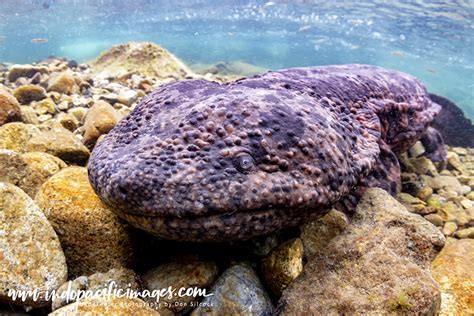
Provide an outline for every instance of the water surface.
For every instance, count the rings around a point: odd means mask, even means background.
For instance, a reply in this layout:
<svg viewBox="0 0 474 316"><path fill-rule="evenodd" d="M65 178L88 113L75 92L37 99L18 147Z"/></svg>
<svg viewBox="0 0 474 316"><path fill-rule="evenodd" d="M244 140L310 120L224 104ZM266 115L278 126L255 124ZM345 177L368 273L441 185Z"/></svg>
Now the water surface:
<svg viewBox="0 0 474 316"><path fill-rule="evenodd" d="M239 60L271 69L302 66L348 63L368 63L402 70L419 77L431 91L449 98L461 107L469 117L474 118L474 1L322 1L318 0L282 1L220 1L198 0L185 1L115 0L1 0L0 5L0 62L23 63L33 62L51 55L63 56L85 62L96 57L98 53L114 44L130 41L153 41L166 48L189 64Z"/></svg>

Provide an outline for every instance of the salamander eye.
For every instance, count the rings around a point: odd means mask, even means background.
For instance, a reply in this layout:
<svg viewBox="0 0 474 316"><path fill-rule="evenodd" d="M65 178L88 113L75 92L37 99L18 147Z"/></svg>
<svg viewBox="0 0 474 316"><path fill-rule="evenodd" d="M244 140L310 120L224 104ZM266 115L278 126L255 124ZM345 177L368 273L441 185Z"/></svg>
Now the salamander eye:
<svg viewBox="0 0 474 316"><path fill-rule="evenodd" d="M251 171L254 167L255 165L255 161L251 155L244 153L236 157L235 156L234 163L235 167L241 172L247 172Z"/></svg>

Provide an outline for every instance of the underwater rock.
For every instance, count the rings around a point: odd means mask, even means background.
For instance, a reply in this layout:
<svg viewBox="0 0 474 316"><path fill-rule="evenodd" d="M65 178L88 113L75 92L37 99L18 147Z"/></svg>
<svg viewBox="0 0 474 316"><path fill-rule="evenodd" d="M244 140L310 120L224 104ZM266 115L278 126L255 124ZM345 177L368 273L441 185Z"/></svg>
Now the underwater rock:
<svg viewBox="0 0 474 316"><path fill-rule="evenodd" d="M341 233L348 226L349 222L348 216L342 212L334 209L331 210L331 211L319 219L303 225L301 229L301 237L304 247L304 254L308 259L320 251L324 247L335 237Z"/></svg>
<svg viewBox="0 0 474 316"><path fill-rule="evenodd" d="M418 215L410 213L384 190L377 188L370 188L365 192L349 225L342 233L334 238L315 256L309 259L301 276L284 291L277 308L282 315L325 314L368 314L381 315L393 313L412 314L435 314L439 307L440 290L430 274L430 263L444 244L445 238L438 229Z"/></svg>
<svg viewBox="0 0 474 316"><path fill-rule="evenodd" d="M103 273L101 272L96 273L89 276L81 276L71 281L62 284L57 290L58 295L53 298L52 305L52 309L53 311L69 304L71 304L77 301L77 297L74 299L67 297L67 292L69 287L71 292L80 290L87 291L96 292L104 289L108 291L109 287L113 290L119 289L123 290L123 294L128 289L135 291L140 291L141 287L139 283L139 276L132 270L121 268L115 268Z"/></svg>
<svg viewBox="0 0 474 316"><path fill-rule="evenodd" d="M20 186L30 197L34 198L37 192L45 181L62 169L67 167L67 164L59 158L44 152L29 152L21 155L21 159L26 163L26 175L22 180Z"/></svg>
<svg viewBox="0 0 474 316"><path fill-rule="evenodd" d="M453 222L446 222L443 227L442 231L445 236L452 236L454 233L458 228L457 224Z"/></svg>
<svg viewBox="0 0 474 316"><path fill-rule="evenodd" d="M239 263L229 268L222 274L209 292L214 294L207 297L202 301L200 306L191 313L192 316L215 315L272 315L274 308L258 277L249 264L245 263Z"/></svg>
<svg viewBox="0 0 474 316"><path fill-rule="evenodd" d="M44 99L34 105L35 111L37 115L50 114L54 114L56 111L56 106L55 102L51 99L49 98L45 98L47 99Z"/></svg>
<svg viewBox="0 0 474 316"><path fill-rule="evenodd" d="M24 123L29 124L38 125L39 123L38 117L35 111L32 107L28 105L27 106L21 105L23 106L20 106L22 118L24 118L22 120Z"/></svg>
<svg viewBox="0 0 474 316"><path fill-rule="evenodd" d="M36 193L41 185L51 176L56 173L62 168L66 167L66 164L58 158L48 154L36 152L20 154L10 150L4 149L0 149L0 182L7 182L17 186L20 188L31 197L34 198Z"/></svg>
<svg viewBox="0 0 474 316"><path fill-rule="evenodd" d="M234 80L240 78L264 73L268 71L269 69L247 63L240 61L234 61L230 62L220 62L213 64L195 64L190 66L191 69L197 73L202 75L206 75L210 74L217 79L221 81L226 82Z"/></svg>
<svg viewBox="0 0 474 316"><path fill-rule="evenodd" d="M67 278L67 269L64 254L57 236L47 219L30 197L17 187L11 184L0 182L0 227L1 235L0 252L1 256L0 275L0 300L13 304L37 307L49 304L42 291L51 291L57 289ZM19 298L15 301L7 295L9 290L37 291L41 289L36 300L32 297L27 297L25 303Z"/></svg>
<svg viewBox="0 0 474 316"><path fill-rule="evenodd" d="M176 57L163 48L153 43L147 42L131 42L126 44L117 45L102 53L96 60L91 63L91 69L97 76L108 77L129 77L134 74L162 79L171 78L178 80L194 75L189 68Z"/></svg>
<svg viewBox="0 0 474 316"><path fill-rule="evenodd" d="M456 231L455 236L462 239L467 238L469 238L474 239L474 227L470 227L468 228L467 228Z"/></svg>
<svg viewBox="0 0 474 316"><path fill-rule="evenodd" d="M48 68L43 66L39 66L26 64L16 64L11 66L8 73L8 77L7 77L10 82L14 82L19 78L23 77L27 78L31 78L37 74L39 73L41 74L45 74L49 73Z"/></svg>
<svg viewBox="0 0 474 316"><path fill-rule="evenodd" d="M61 112L56 116L56 120L61 124L61 126L70 131L73 132L81 125L80 123L74 115L68 113L62 112Z"/></svg>
<svg viewBox="0 0 474 316"><path fill-rule="evenodd" d="M27 150L31 152L32 151L45 152L58 157L65 161L70 163L83 164L86 162L90 154L88 149L84 146L79 138L68 130L62 127L55 127L48 131L45 131L36 136L32 137L27 144Z"/></svg>
<svg viewBox="0 0 474 316"><path fill-rule="evenodd" d="M31 102L34 101L38 101L43 99L47 97L45 89L42 87L37 85L27 84L29 85L24 85L20 86L14 90L13 94L16 99L22 104L27 105Z"/></svg>
<svg viewBox="0 0 474 316"><path fill-rule="evenodd" d="M6 123L18 121L22 121L22 115L20 105L14 96L13 97L10 93L3 89L0 89L0 126Z"/></svg>
<svg viewBox="0 0 474 316"><path fill-rule="evenodd" d="M466 171L463 165L460 160L460 158L458 154L454 152L448 152L447 159L448 164L448 168L450 167L460 172L461 173L466 173Z"/></svg>
<svg viewBox="0 0 474 316"><path fill-rule="evenodd" d="M147 316L161 316L158 312L148 307L146 303L140 299L136 298L120 297L111 296L109 299L107 296L98 296L96 297L89 298L79 301L78 303L70 304L52 312L47 316L60 316L83 315L103 315L126 316L134 315Z"/></svg>
<svg viewBox="0 0 474 316"><path fill-rule="evenodd" d="M195 257L180 257L168 263L161 264L143 274L142 278L145 288L151 291L164 289L170 286L177 291L181 288L189 288L196 287L202 289L208 289L214 282L218 275L218 269L215 263L211 261L202 261ZM191 304L192 300L194 303L202 297L182 296L184 297L175 296L173 297L164 297L159 300L163 303L160 308L156 308L162 313L167 314L179 314L187 312L193 309ZM156 298L145 298L151 304L156 305Z"/></svg>
<svg viewBox="0 0 474 316"><path fill-rule="evenodd" d="M273 234L255 237L250 240L250 246L252 254L253 254L259 257L264 257L268 255L274 248L278 246L280 242L280 237L279 239L278 233L271 233Z"/></svg>
<svg viewBox="0 0 474 316"><path fill-rule="evenodd" d="M69 95L78 92L79 88L76 83L75 79L70 71L66 71L61 73L55 73L51 74L48 84L47 90Z"/></svg>
<svg viewBox="0 0 474 316"><path fill-rule="evenodd" d="M445 142L450 146L469 147L474 147L474 126L471 120L465 117L463 112L457 105L445 98L434 94L430 94L431 101L432 100L443 107L442 108L439 114L435 119L433 125L442 135Z"/></svg>
<svg viewBox="0 0 474 316"><path fill-rule="evenodd" d="M452 176L439 175L438 180L441 184L441 188L446 188L454 191L459 194L463 195L465 191L462 186L462 185L456 177Z"/></svg>
<svg viewBox="0 0 474 316"><path fill-rule="evenodd" d="M283 290L297 278L303 270L303 244L300 238L296 238L287 241L274 250L266 257L262 260L262 269L265 282L269 289L276 297L280 297Z"/></svg>
<svg viewBox="0 0 474 316"><path fill-rule="evenodd" d="M432 275L441 287L441 306L439 312L439 316L458 315L474 315L474 309L474 240L470 239L456 240L448 242L441 252L431 264Z"/></svg>
<svg viewBox="0 0 474 316"><path fill-rule="evenodd" d="M25 178L28 173L27 168L26 162L22 159L20 154L14 151L6 149L0 149L0 182L7 182L16 186L20 187L23 182L22 180Z"/></svg>
<svg viewBox="0 0 474 316"><path fill-rule="evenodd" d="M134 90L128 89L124 89L119 92L117 99L118 102L126 105L129 106L138 99L138 93Z"/></svg>
<svg viewBox="0 0 474 316"><path fill-rule="evenodd" d="M57 233L67 259L68 268L70 277L76 277L82 275L88 275L98 272L105 272L112 268L127 267L133 255L129 233L126 225L119 220L113 212L100 201L91 188L87 176L87 169L80 167L68 167L55 174L44 183L37 194L35 199L37 204L43 211Z"/></svg>
<svg viewBox="0 0 474 316"><path fill-rule="evenodd" d="M93 146L97 140L100 136L109 132L117 123L120 119L120 116L114 108L108 103L104 101L99 100L89 109L85 117L84 123L84 127L85 131L83 141L85 145L89 146Z"/></svg>
<svg viewBox="0 0 474 316"><path fill-rule="evenodd" d="M407 193L401 192L396 196L397 200L405 206L410 211L419 214L421 214L425 208L427 204L422 200Z"/></svg>
<svg viewBox="0 0 474 316"><path fill-rule="evenodd" d="M18 122L12 122L0 126L0 149L7 149L15 151L15 152L22 153L27 151L27 145L31 138L38 136L42 132L34 125L30 124L26 124Z"/></svg>
<svg viewBox="0 0 474 316"><path fill-rule="evenodd" d="M333 66L290 69L272 72L226 84L197 80L186 80L164 85L148 96L95 147L88 165L91 183L100 198L132 225L168 239L200 241L222 241L234 239L247 239L299 224L327 213L336 202L340 208L351 209L366 187L382 187L394 194L398 191L400 169L395 154L408 150L421 136L440 108L429 100L425 89L415 78L403 73L367 65Z"/></svg>
<svg viewBox="0 0 474 316"><path fill-rule="evenodd" d="M83 107L77 107L68 110L68 114L70 114L74 116L79 122L83 122L86 115L87 115L88 109L87 109Z"/></svg>

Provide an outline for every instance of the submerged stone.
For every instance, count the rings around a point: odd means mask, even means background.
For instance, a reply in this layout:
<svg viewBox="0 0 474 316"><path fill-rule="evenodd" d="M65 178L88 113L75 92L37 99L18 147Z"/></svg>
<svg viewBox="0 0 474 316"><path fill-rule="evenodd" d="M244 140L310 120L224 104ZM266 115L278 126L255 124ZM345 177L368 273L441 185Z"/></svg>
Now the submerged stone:
<svg viewBox="0 0 474 316"><path fill-rule="evenodd" d="M441 307L439 311L439 316L456 315L474 315L474 240L470 239L463 240L455 240L448 243L432 263L431 266L433 276L441 288Z"/></svg>
<svg viewBox="0 0 474 316"><path fill-rule="evenodd" d="M233 266L226 270L219 278L210 291L213 295L206 298L201 302L200 306L192 312L191 316L216 315L272 315L274 308L269 298L256 274L249 264L241 263Z"/></svg>
<svg viewBox="0 0 474 316"><path fill-rule="evenodd" d="M65 257L58 237L45 216L32 199L19 188L11 184L0 182L0 229L1 233L0 254L0 300L13 304L38 307L49 304L44 292L56 290L67 279L67 269ZM36 292L38 296L26 295L26 299L23 303L20 298L13 300L10 291L31 291L32 295Z"/></svg>
<svg viewBox="0 0 474 316"><path fill-rule="evenodd" d="M35 199L37 204L43 211L57 233L60 240L66 256L70 277L76 277L82 275L88 275L98 272L105 272L113 268L128 267L133 255L130 236L126 226L116 216L109 208L100 201L91 188L87 176L87 169L80 167L68 167L55 174L44 183L37 194Z"/></svg>
<svg viewBox="0 0 474 316"><path fill-rule="evenodd" d="M435 314L439 308L440 298L440 290L430 274L430 263L444 243L444 237L438 229L418 215L410 213L386 192L377 188L368 189L360 202L349 226L339 235L335 237L306 264L302 275L285 290L278 304L278 311L284 315L323 314L366 314L381 315L394 313L407 314Z"/></svg>

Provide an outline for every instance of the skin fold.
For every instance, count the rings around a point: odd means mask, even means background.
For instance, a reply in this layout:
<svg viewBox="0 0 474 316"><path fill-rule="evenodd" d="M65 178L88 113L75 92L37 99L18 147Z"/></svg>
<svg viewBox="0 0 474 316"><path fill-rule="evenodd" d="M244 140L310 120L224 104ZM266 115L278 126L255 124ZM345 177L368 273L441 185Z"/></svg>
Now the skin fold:
<svg viewBox="0 0 474 316"><path fill-rule="evenodd" d="M431 101L423 85L408 74L367 65L342 65L281 70L224 84L200 80L186 80L163 85L148 96L94 148L88 166L90 182L99 197L123 218L133 225L167 239L195 241L219 241L247 239L322 216L335 204L346 205L356 203L359 195L366 187L379 186L395 194L400 171L396 155L409 149L424 133L441 107Z"/></svg>

